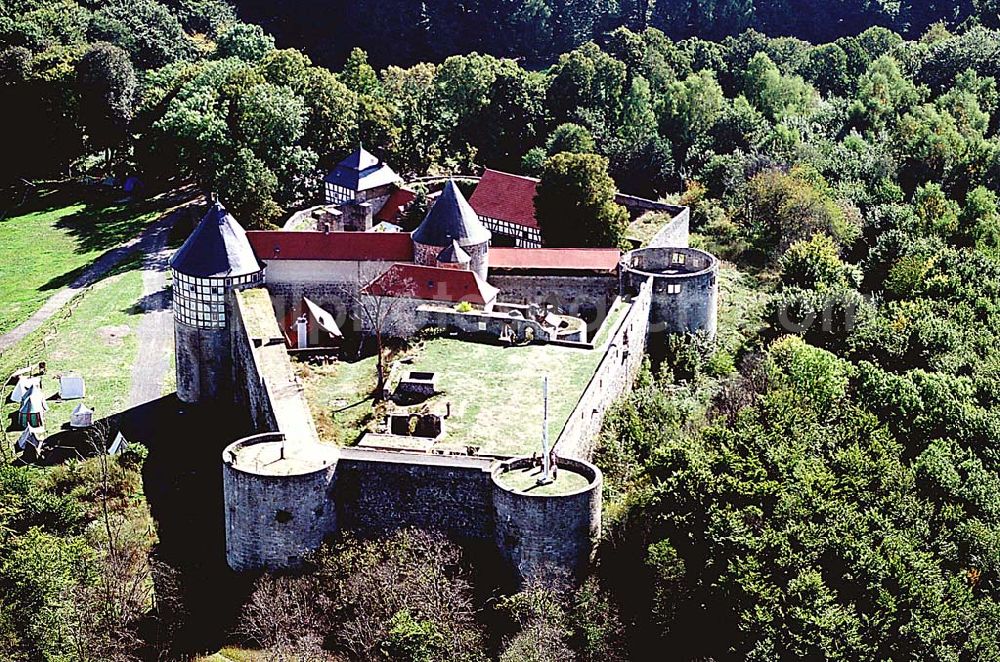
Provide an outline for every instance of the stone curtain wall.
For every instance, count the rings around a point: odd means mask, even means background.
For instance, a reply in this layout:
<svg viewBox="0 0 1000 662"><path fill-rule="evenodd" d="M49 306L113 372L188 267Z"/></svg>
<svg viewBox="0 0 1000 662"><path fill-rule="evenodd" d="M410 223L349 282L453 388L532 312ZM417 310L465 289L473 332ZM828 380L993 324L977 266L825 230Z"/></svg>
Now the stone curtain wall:
<svg viewBox="0 0 1000 662"><path fill-rule="evenodd" d="M462 456L451 456L389 452L344 447L339 460L334 491L339 525L342 530L355 532L363 536L376 536L399 528L414 527L439 531L458 540L487 541L493 538L491 459Z"/></svg>
<svg viewBox="0 0 1000 662"><path fill-rule="evenodd" d="M495 269L491 274L489 282L500 290L497 302L524 304L532 303L539 304L550 302L554 303L571 315L579 316L588 311L595 313L598 323L603 320L619 292L619 278L617 274L590 274L583 276L533 276L513 274L507 274Z"/></svg>
<svg viewBox="0 0 1000 662"><path fill-rule="evenodd" d="M689 247L689 233L690 211L689 207L679 207L680 212L675 215L673 219L657 232L657 233L648 243L646 247Z"/></svg>
<svg viewBox="0 0 1000 662"><path fill-rule="evenodd" d="M601 429L606 410L613 402L630 388L641 366L645 354L651 304L651 287L647 284L640 287L639 293L633 298L628 311L609 342L606 353L556 441L555 449L559 456L590 461Z"/></svg>
<svg viewBox="0 0 1000 662"><path fill-rule="evenodd" d="M234 400L238 407L248 410L253 429L258 432L277 432L278 428L270 395L267 391L266 383L255 356L254 347L245 323L245 311L242 293L235 293L230 325L234 380Z"/></svg>

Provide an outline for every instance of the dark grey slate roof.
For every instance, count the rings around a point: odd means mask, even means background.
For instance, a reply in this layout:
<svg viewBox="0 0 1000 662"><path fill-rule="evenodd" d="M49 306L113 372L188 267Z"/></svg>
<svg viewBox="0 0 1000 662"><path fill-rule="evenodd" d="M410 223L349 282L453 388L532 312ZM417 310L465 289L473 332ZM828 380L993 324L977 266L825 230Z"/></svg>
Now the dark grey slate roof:
<svg viewBox="0 0 1000 662"><path fill-rule="evenodd" d="M457 241L453 240L451 244L443 249L437 256L437 262L445 264L467 264L471 262L471 258L460 246Z"/></svg>
<svg viewBox="0 0 1000 662"><path fill-rule="evenodd" d="M178 272L191 276L204 278L248 275L260 271L263 267L254 254L243 228L225 209L220 203L216 202L210 208L194 230L171 260L171 267Z"/></svg>
<svg viewBox="0 0 1000 662"><path fill-rule="evenodd" d="M356 191L366 190L401 180L398 175L386 164L360 146L356 151L335 166L333 170L325 176L324 181Z"/></svg>
<svg viewBox="0 0 1000 662"><path fill-rule="evenodd" d="M480 221L478 217L454 182L449 180L444 189L412 236L413 242L434 246L448 247L454 239L461 247L480 244L490 240L491 234Z"/></svg>

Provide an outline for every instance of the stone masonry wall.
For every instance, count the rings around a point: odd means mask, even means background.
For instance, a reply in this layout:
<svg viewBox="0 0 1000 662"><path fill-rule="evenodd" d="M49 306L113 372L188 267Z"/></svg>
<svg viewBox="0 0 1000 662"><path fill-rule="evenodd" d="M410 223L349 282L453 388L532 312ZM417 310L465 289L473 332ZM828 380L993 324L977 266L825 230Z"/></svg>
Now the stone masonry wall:
<svg viewBox="0 0 1000 662"><path fill-rule="evenodd" d="M689 232L690 210L688 207L680 207L680 212L673 219L657 232L657 234L647 243L647 247L689 247Z"/></svg>
<svg viewBox="0 0 1000 662"><path fill-rule="evenodd" d="M399 528L416 527L440 531L456 539L481 541L492 539L492 482L489 471L492 460L485 458L398 453L351 448L343 448L338 465L334 491L339 528L366 536L376 536Z"/></svg>
<svg viewBox="0 0 1000 662"><path fill-rule="evenodd" d="M607 408L619 397L630 388L641 366L645 354L651 302L651 288L645 284L632 300L630 308L609 342L607 351L556 441L555 447L558 455L590 461L593 454Z"/></svg>
<svg viewBox="0 0 1000 662"><path fill-rule="evenodd" d="M603 320L619 291L619 279L617 274L574 276L533 276L503 273L494 269L490 276L489 282L500 290L498 301L506 303L529 304L554 303L571 315L584 317L589 322L596 320L598 324Z"/></svg>
<svg viewBox="0 0 1000 662"><path fill-rule="evenodd" d="M243 571L264 568L273 569L297 566L307 554L319 548L325 536L336 529L336 511L329 499L337 464L333 462L312 472L296 475L263 475L259 473L242 471L231 462L223 461L227 555L227 562L234 570Z"/></svg>
<svg viewBox="0 0 1000 662"><path fill-rule="evenodd" d="M711 336L716 334L718 303L718 260L706 252L689 248L646 248L630 252L624 257L625 268L623 278L626 290L632 292L648 281L652 281L653 297L650 320L650 334L656 340L649 347L651 354L659 355L666 334L704 332ZM685 261L676 262L679 257Z"/></svg>
<svg viewBox="0 0 1000 662"><path fill-rule="evenodd" d="M245 326L243 308L237 296L230 321L231 342L233 361L234 385L234 400L238 407L247 409L253 429L260 432L278 430L273 408L266 387L264 379L254 354L253 343Z"/></svg>
<svg viewBox="0 0 1000 662"><path fill-rule="evenodd" d="M391 266L390 262L325 261L299 260L272 260L268 266L266 288L270 294L276 314L282 320L290 318L291 314L302 309L302 299L306 296L332 315L340 328L345 331L355 330L352 316L356 307L356 297L360 289L359 282L366 283L380 275Z"/></svg>

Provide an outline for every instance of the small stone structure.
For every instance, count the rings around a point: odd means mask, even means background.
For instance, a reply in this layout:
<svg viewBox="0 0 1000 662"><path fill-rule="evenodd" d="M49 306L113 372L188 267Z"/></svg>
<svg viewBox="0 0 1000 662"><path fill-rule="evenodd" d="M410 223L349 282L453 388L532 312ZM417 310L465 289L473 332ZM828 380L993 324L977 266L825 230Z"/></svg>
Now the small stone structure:
<svg viewBox="0 0 1000 662"><path fill-rule="evenodd" d="M410 397L431 397L437 392L437 381L435 373L431 372L413 371L408 371L401 377L396 389L396 394L405 398Z"/></svg>
<svg viewBox="0 0 1000 662"><path fill-rule="evenodd" d="M444 417L435 413L392 413L387 416L387 428L390 435L436 439L444 435Z"/></svg>

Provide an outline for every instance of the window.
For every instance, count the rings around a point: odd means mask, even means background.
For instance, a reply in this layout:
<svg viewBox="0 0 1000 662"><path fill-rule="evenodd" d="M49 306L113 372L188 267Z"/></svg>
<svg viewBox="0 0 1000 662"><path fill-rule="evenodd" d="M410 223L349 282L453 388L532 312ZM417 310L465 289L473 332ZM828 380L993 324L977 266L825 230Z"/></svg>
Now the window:
<svg viewBox="0 0 1000 662"><path fill-rule="evenodd" d="M673 264L686 264L686 254L680 253L673 253L672 260Z"/></svg>
<svg viewBox="0 0 1000 662"><path fill-rule="evenodd" d="M666 294L679 294L681 291L681 287L680 283L668 283L666 287Z"/></svg>
<svg viewBox="0 0 1000 662"><path fill-rule="evenodd" d="M199 278L186 275L175 271L173 275L175 285L173 297L173 307L176 320L185 325L201 328L224 328L226 323L225 306L226 283L257 285L263 281L263 273L256 273L236 278Z"/></svg>

